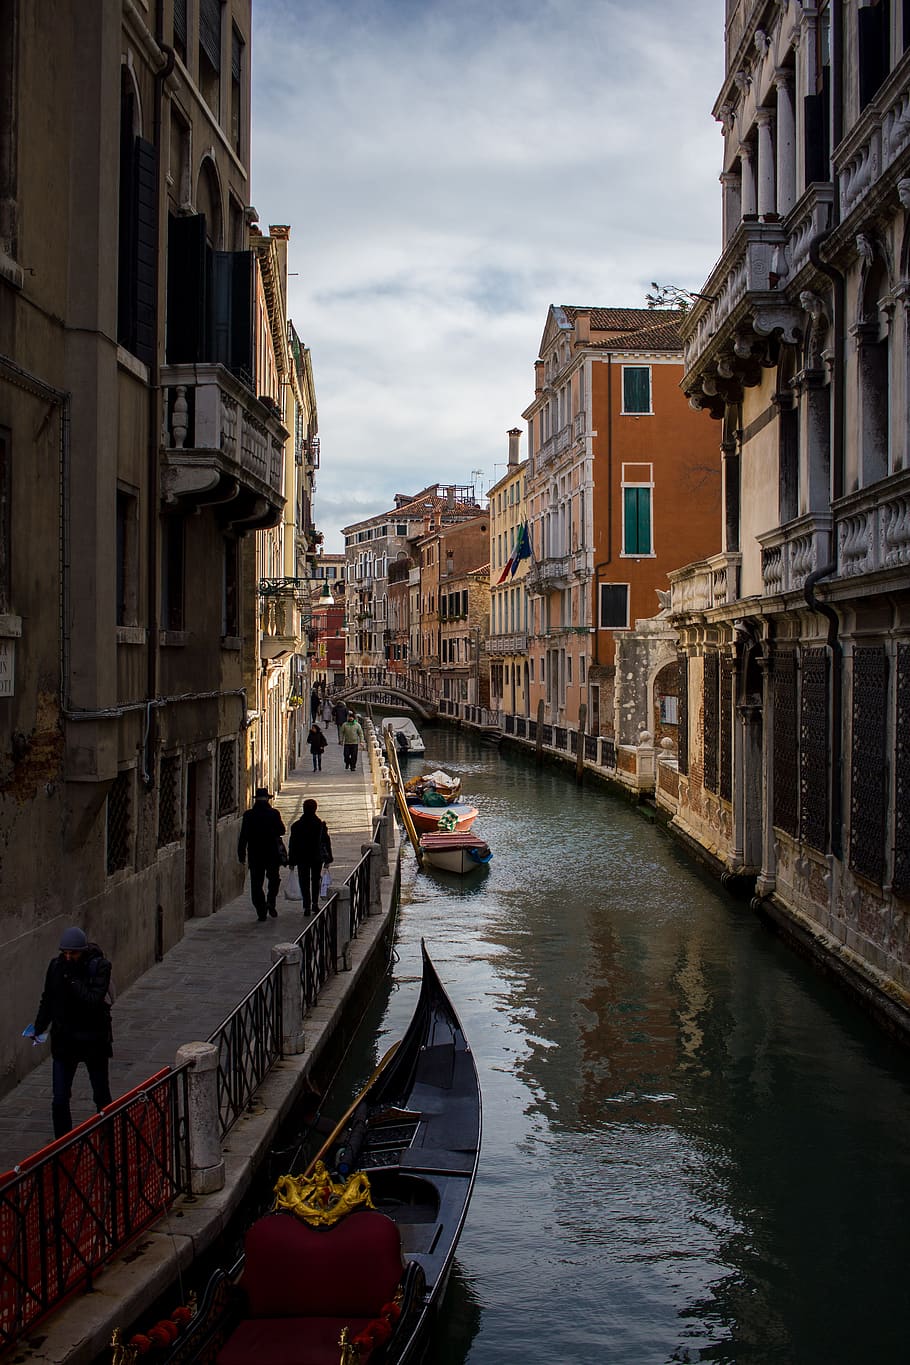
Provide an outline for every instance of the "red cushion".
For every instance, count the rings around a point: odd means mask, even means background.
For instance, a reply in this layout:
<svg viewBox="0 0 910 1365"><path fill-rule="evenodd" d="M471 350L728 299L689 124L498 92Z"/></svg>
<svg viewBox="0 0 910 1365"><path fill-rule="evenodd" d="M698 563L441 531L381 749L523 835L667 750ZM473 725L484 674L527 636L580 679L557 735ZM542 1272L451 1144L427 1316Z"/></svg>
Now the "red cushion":
<svg viewBox="0 0 910 1365"><path fill-rule="evenodd" d="M403 1270L400 1235L397 1225L383 1213L365 1210L352 1213L331 1229L312 1228L289 1213L269 1214L257 1221L246 1235L242 1285L248 1295L251 1316L260 1318L355 1315L368 1320L377 1316L381 1307L393 1298Z"/></svg>
<svg viewBox="0 0 910 1365"><path fill-rule="evenodd" d="M248 1319L242 1323L220 1351L216 1359L216 1365L338 1365L341 1353L339 1343L342 1330L347 1325L351 1338L364 1328L369 1319L328 1317L303 1319L279 1317ZM360 1355L360 1361L365 1365L370 1355Z"/></svg>

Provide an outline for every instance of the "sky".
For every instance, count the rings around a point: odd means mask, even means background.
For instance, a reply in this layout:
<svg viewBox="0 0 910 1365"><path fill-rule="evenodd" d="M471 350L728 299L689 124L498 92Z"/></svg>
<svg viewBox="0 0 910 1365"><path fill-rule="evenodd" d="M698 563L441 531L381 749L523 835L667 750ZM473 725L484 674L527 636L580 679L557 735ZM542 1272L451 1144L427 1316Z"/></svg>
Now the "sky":
<svg viewBox="0 0 910 1365"><path fill-rule="evenodd" d="M289 312L313 363L321 447L313 510L328 552L343 550L342 527L389 510L396 493L415 494L430 483L474 484L479 498L506 472L509 427L527 428L520 414L533 399L533 368L550 304L644 307L651 281L699 290L721 251L721 133L710 113L723 79L723 0L388 0L253 0L252 200L264 232L270 222L291 226Z"/></svg>

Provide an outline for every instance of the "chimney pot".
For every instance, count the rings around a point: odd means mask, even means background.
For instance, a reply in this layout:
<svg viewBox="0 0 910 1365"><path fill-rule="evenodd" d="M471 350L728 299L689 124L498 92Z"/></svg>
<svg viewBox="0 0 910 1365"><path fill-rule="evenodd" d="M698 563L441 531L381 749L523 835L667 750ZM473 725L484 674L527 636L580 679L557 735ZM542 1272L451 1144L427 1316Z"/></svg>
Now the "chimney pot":
<svg viewBox="0 0 910 1365"><path fill-rule="evenodd" d="M509 439L508 452L508 463L510 467L518 466L519 461L519 445L522 431L518 428L512 428L507 433Z"/></svg>

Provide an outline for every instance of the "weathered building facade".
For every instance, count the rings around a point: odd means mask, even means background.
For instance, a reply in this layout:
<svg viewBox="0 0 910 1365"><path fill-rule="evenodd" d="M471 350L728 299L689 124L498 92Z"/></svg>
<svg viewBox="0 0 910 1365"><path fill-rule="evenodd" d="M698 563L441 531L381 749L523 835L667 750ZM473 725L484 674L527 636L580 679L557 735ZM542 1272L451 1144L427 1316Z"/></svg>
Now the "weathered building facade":
<svg viewBox="0 0 910 1365"><path fill-rule="evenodd" d="M274 323L257 254L249 250L249 0L163 0L150 4L1 1L0 8L0 662L0 933L10 988L3 999L0 1086L11 1084L35 1059L16 1039L23 1019L29 1017L62 926L80 922L113 959L123 987L181 937L186 916L208 914L240 889L235 837L250 775L263 770L247 747L258 704L261 548L253 533L280 526L287 496L289 438L273 355L256 342Z"/></svg>
<svg viewBox="0 0 910 1365"><path fill-rule="evenodd" d="M526 490L533 555L525 584L532 600L528 633L530 710L534 715L542 701L546 723L576 725L584 704L589 734L612 734L614 719L615 638L638 618L651 614L669 571L716 547L720 483L710 437L698 424L678 387L683 374L680 313L660 310L553 306L549 311L535 367L535 398L523 414L529 426Z"/></svg>
<svg viewBox="0 0 910 1365"><path fill-rule="evenodd" d="M733 872L752 876L766 908L804 929L839 964L905 1006L910 996L910 533L908 401L910 341L910 133L905 116L910 94L910 21L906 7L839 3L810 6L727 3L727 73L714 112L724 128L724 251L686 321L686 389L692 403L715 416L725 483L722 552L672 575L672 616L681 633L677 824Z"/></svg>
<svg viewBox="0 0 910 1365"><path fill-rule="evenodd" d="M506 474L489 489L490 543L489 612L490 620L487 647L489 659L490 691L489 705L492 710L527 716L530 707L528 644L528 598L525 582L531 561L530 554L522 554L527 517L525 490L527 462L519 459L521 429L514 428L509 431L508 462Z"/></svg>

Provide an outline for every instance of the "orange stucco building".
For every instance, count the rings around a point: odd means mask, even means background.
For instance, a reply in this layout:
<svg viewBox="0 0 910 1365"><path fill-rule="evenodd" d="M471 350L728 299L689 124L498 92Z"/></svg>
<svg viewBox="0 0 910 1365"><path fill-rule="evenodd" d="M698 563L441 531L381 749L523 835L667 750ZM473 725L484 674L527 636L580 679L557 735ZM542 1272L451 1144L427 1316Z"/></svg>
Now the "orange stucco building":
<svg viewBox="0 0 910 1365"><path fill-rule="evenodd" d="M666 310L550 307L535 370L535 398L525 412L529 442L527 497L532 556L527 585L531 597L529 619L529 709L533 715L543 700L545 723L576 726L585 705L587 733L612 734L616 635L634 627L635 619L654 616L662 607L656 592L667 590L667 571L718 551L721 484L716 442L678 388L684 371L679 312Z"/></svg>

